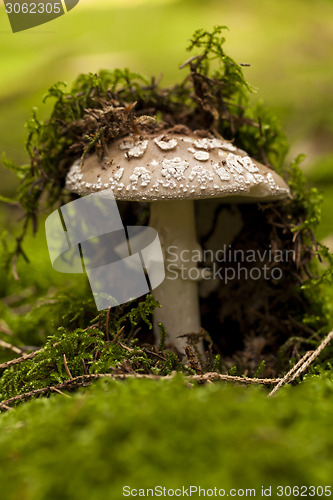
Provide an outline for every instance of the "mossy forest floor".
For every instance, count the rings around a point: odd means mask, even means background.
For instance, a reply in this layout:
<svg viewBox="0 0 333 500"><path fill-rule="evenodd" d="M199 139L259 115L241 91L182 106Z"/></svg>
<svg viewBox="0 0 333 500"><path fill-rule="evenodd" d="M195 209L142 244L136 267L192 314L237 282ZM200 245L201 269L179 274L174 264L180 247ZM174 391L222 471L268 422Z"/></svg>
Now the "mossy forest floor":
<svg viewBox="0 0 333 500"><path fill-rule="evenodd" d="M261 496L261 487L272 487L272 498L277 498L277 486L302 486L306 488L331 485L333 462L333 433L328 431L331 427L333 408L333 380L327 377L313 377L295 388L288 387L275 398L267 400L265 390L251 387L246 389L215 384L189 389L180 374L171 381L129 380L125 382L101 381L89 388L69 397L59 394L50 398L32 401L0 417L0 467L1 499L92 500L123 498L123 487L140 488L153 488L158 485L173 489L194 485L204 488L244 489L255 488L257 497Z"/></svg>

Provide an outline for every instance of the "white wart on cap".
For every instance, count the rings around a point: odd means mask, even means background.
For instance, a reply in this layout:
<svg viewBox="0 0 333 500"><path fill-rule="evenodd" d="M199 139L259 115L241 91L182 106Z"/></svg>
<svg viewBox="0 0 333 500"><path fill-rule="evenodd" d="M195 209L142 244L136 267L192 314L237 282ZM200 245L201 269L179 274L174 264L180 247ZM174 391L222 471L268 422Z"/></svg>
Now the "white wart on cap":
<svg viewBox="0 0 333 500"><path fill-rule="evenodd" d="M95 153L84 161L83 166L77 163L72 166L67 176L66 187L69 191L84 195L106 189L112 188L115 196L118 200L149 201L164 199L194 199L220 197L234 198L225 202L257 202L283 198L289 195L288 187L281 177L274 171L249 157L245 152L237 148L231 143L207 134L207 138L194 133L186 134L178 134L167 130L161 134L152 134L136 138L130 136L112 141L108 149L109 162L101 162Z"/></svg>

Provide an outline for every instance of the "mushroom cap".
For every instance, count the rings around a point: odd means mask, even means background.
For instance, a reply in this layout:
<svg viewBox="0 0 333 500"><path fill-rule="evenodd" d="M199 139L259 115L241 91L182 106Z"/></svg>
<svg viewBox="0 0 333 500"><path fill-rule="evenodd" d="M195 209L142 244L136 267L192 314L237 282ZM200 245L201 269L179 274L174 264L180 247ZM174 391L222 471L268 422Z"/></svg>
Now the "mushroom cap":
<svg viewBox="0 0 333 500"><path fill-rule="evenodd" d="M66 180L66 187L69 191L84 195L112 188L115 198L119 200L146 201L178 199L226 198L225 202L262 202L285 198L290 195L289 187L276 172L248 156L246 152L235 147L232 143L216 137L207 132L206 137L202 132L176 133L170 129L157 133L151 133L136 137L130 135L113 141L108 148L109 158L103 161L99 159L96 153L86 158L82 166L79 160L71 167Z"/></svg>

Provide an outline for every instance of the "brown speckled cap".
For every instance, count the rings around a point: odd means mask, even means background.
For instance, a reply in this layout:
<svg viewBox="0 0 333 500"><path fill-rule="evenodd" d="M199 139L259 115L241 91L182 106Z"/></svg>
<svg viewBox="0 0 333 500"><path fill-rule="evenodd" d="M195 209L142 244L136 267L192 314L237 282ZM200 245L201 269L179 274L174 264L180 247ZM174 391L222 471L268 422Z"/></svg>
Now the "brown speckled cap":
<svg viewBox="0 0 333 500"><path fill-rule="evenodd" d="M289 188L282 178L274 171L249 157L246 152L236 148L232 143L213 136L207 132L207 136L193 132L186 134L166 130L161 134L148 134L138 138L128 136L113 141L108 148L109 160L103 162L94 154L88 157L81 166L79 161L72 166L67 176L66 187L69 191L84 195L112 188L115 198L120 200L149 201L165 199L196 199L218 197L225 197L227 202L261 202L284 198L290 195Z"/></svg>

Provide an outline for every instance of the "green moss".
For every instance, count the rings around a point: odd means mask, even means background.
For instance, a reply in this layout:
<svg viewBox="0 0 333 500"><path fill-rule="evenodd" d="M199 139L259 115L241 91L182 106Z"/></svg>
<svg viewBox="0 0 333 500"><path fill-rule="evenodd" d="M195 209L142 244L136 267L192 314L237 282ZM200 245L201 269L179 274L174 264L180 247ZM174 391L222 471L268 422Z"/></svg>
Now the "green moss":
<svg viewBox="0 0 333 500"><path fill-rule="evenodd" d="M126 363L126 369L138 373L162 375L168 375L174 370L189 372L179 361L175 354L164 350L164 346L158 351L153 348L148 349L143 346L136 346L138 338L133 338L138 329L145 325L150 329L152 328L151 318L154 310L159 305L151 295L147 295L144 301L117 308L108 315L105 311L92 321L94 325L85 329L68 330L63 327L59 328L56 334L49 337L43 349L36 354L32 359L25 360L18 364L4 368L0 380L0 400L5 400L38 389L50 387L62 383L72 377L78 377L83 375L112 373L117 367L121 367L122 363Z"/></svg>
<svg viewBox="0 0 333 500"><path fill-rule="evenodd" d="M266 392L258 389L225 386L221 384L189 390L180 376L170 381L129 380L125 383L104 381L69 398L57 394L49 399L33 401L0 417L0 478L3 498L29 500L36 499L59 500L122 498L122 487L128 484L132 488L153 488L158 485L168 488L196 485L205 488L255 488L259 498L262 484L267 488L272 485L272 498L277 498L276 489L278 485L305 486L331 485L333 435L329 431L331 425L333 386L332 379L315 377L296 388L289 388L272 399L265 399Z"/></svg>

